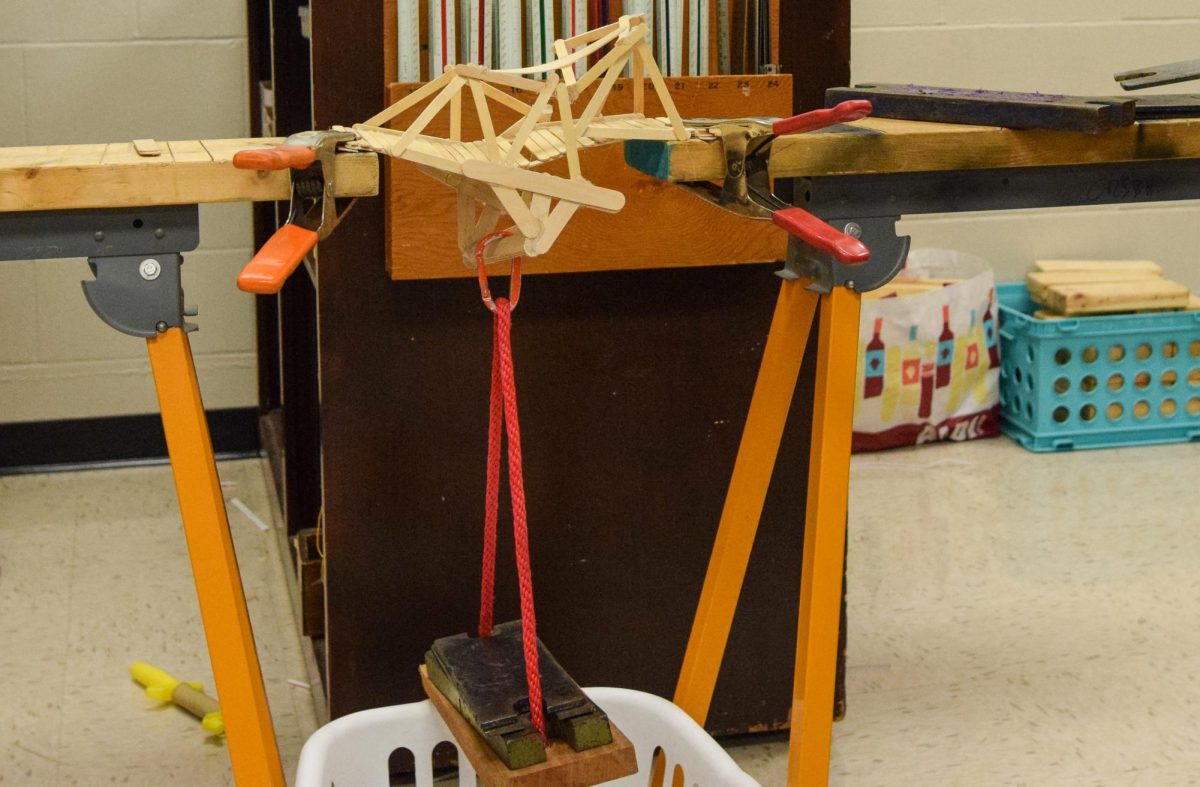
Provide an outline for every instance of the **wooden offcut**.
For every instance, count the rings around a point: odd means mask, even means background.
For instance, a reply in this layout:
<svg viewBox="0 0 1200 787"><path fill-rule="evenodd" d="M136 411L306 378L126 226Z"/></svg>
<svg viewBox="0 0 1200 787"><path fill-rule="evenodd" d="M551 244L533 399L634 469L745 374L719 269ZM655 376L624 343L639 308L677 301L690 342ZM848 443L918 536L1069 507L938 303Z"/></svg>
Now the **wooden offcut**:
<svg viewBox="0 0 1200 787"><path fill-rule="evenodd" d="M1162 277L1161 273L1147 269L1116 269L1076 270L1068 270L1052 272L1035 271L1027 274L1026 280L1028 289L1032 298L1040 303L1043 299L1046 289L1052 286L1109 282L1130 282L1143 281Z"/></svg>
<svg viewBox="0 0 1200 787"><path fill-rule="evenodd" d="M563 741L551 741L547 748L547 762L511 771L429 679L424 664L419 669L422 685L430 700L453 735L459 747L474 767L480 784L490 787L587 787L637 773L636 753L632 744L610 720L614 743L576 753Z"/></svg>
<svg viewBox="0 0 1200 787"><path fill-rule="evenodd" d="M1034 261L1034 267L1037 272L1052 273L1078 273L1082 272L1092 274L1135 273L1150 276L1161 276L1163 271L1158 263L1148 260L1081 260L1048 259Z"/></svg>
<svg viewBox="0 0 1200 787"><path fill-rule="evenodd" d="M156 156L144 155L146 141L140 141L142 150L133 142L0 148L0 212L129 207L226 202L287 200L290 195L290 175L288 171L263 172L233 168L232 157L238 150L276 145L282 139L235 139L156 142L160 153ZM374 152L338 153L333 176L336 197L372 196L378 193L378 162Z"/></svg>
<svg viewBox="0 0 1200 787"><path fill-rule="evenodd" d="M1154 279L1137 282L1109 282L1055 285L1047 288L1044 297L1044 304L1057 313L1066 315L1111 313L1150 310L1184 309L1188 306L1190 295L1187 287L1175 282Z"/></svg>

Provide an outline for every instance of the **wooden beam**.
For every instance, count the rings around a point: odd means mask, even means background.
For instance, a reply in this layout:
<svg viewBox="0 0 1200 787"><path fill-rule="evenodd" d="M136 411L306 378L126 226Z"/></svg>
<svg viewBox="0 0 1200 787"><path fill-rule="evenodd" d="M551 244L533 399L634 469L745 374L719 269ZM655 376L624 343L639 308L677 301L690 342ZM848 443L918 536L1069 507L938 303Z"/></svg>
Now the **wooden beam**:
<svg viewBox="0 0 1200 787"><path fill-rule="evenodd" d="M772 177L785 177L1065 165L1155 159L1200 157L1200 118L1148 121L1096 135L1074 132L1032 130L1020 131L1001 128L869 118L824 132L782 136L773 141L770 168ZM720 142L691 139L683 142L639 143L640 154L646 154L655 145L652 165L672 181L714 180L723 177L724 165Z"/></svg>
<svg viewBox="0 0 1200 787"><path fill-rule="evenodd" d="M290 195L290 175L284 171L263 172L233 168L232 157L238 150L279 144L281 139L248 138L238 139L160 142L161 155L153 157L139 156L132 142L0 148L0 212L129 207L201 203L287 200ZM379 167L374 152L339 153L334 174L335 192L338 197L371 196L378 194Z"/></svg>
<svg viewBox="0 0 1200 787"><path fill-rule="evenodd" d="M1185 285L1163 279L1147 279L1140 282L1108 282L1084 284L1061 284L1048 287L1043 294L1043 303L1056 313L1068 315L1163 309L1183 309L1189 306L1189 291Z"/></svg>

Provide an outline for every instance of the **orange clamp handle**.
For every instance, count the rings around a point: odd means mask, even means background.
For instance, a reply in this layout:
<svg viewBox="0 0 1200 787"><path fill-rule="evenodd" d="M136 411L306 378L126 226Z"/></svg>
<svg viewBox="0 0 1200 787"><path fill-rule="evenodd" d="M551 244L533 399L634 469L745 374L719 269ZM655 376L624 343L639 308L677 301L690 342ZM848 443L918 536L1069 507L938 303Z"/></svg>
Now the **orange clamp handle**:
<svg viewBox="0 0 1200 787"><path fill-rule="evenodd" d="M840 123L847 123L867 117L873 111L870 100L860 99L845 100L831 108L815 110L775 121L772 127L773 133L778 136L816 130Z"/></svg>
<svg viewBox="0 0 1200 787"><path fill-rule="evenodd" d="M854 265L865 263L870 258L870 251L859 239L842 232L802 208L795 207L775 211L772 217L775 224L786 230L789 234L814 247L830 254L843 264Z"/></svg>
<svg viewBox="0 0 1200 787"><path fill-rule="evenodd" d="M235 168L262 170L303 169L311 165L316 159L316 151L310 147L299 145L289 145L285 144L270 148L242 150L234 154L233 163Z"/></svg>
<svg viewBox="0 0 1200 787"><path fill-rule="evenodd" d="M318 240L318 233L293 224L284 224L271 237L243 269L236 280L239 290L259 294L274 294L280 291L286 280L315 246Z"/></svg>

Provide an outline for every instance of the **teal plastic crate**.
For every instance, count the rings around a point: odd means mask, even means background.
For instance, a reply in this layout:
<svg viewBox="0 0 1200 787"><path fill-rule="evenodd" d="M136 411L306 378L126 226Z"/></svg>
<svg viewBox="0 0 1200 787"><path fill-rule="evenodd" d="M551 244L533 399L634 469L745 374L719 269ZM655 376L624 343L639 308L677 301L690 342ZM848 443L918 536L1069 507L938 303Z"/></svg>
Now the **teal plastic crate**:
<svg viewBox="0 0 1200 787"><path fill-rule="evenodd" d="M1003 284L997 286L1002 361L1000 375L1001 422L1003 431L1032 451L1054 451L1200 440L1200 311L1040 320L1032 316L1036 308L1023 284Z"/></svg>

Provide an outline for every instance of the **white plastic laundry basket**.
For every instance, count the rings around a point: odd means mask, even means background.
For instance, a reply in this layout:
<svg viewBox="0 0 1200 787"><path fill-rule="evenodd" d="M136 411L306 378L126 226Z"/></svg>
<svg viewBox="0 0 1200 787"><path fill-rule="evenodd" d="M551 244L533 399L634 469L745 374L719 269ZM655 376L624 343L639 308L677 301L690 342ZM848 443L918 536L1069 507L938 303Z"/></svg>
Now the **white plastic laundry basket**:
<svg viewBox="0 0 1200 787"><path fill-rule="evenodd" d="M414 756L417 787L433 787L432 751L440 743L454 740L432 704L427 701L362 711L335 720L315 732L303 746L295 787L386 787L389 783L388 760L397 748L408 748ZM674 704L657 696L641 692L615 688L594 688L585 690L635 745L638 773L606 784L624 787L649 785L651 763L656 747L662 748L667 761L666 784L670 785L676 764L683 770L685 787L759 787L706 732ZM477 783L474 770L459 749L459 785L475 787Z"/></svg>

